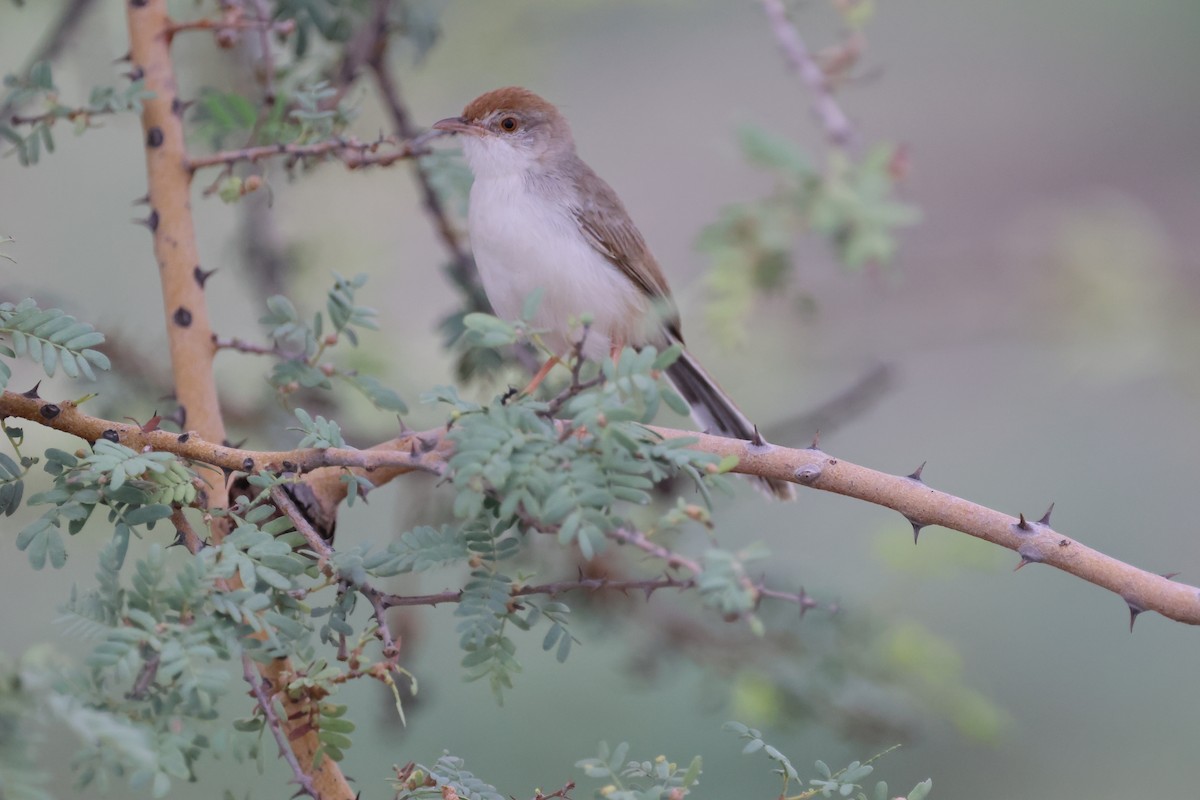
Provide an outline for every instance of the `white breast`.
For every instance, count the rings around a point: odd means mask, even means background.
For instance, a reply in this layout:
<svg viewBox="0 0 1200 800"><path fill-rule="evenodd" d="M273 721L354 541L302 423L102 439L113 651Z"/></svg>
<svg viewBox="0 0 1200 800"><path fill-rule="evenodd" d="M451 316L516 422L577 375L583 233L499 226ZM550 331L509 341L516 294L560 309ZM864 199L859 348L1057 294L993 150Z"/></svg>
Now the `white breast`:
<svg viewBox="0 0 1200 800"><path fill-rule="evenodd" d="M484 288L498 316L512 320L520 317L526 298L539 288L544 292L533 321L536 326L551 332L543 337L549 346L564 355L579 334L571 328L583 314L592 314L593 324L585 344L585 356L596 360L607 356L612 342L639 345L648 305L643 293L587 242L569 210L530 192L522 175L478 175L471 191L468 221L472 246Z"/></svg>

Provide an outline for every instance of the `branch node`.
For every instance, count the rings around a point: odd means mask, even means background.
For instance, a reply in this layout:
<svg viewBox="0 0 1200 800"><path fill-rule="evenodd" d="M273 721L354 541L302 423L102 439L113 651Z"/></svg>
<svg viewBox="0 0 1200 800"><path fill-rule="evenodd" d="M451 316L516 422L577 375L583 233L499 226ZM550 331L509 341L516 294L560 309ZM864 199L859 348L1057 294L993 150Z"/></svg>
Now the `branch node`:
<svg viewBox="0 0 1200 800"><path fill-rule="evenodd" d="M819 479L823 471L822 467L817 464L807 464L797 469L794 473L795 478L801 483L807 485L811 485Z"/></svg>

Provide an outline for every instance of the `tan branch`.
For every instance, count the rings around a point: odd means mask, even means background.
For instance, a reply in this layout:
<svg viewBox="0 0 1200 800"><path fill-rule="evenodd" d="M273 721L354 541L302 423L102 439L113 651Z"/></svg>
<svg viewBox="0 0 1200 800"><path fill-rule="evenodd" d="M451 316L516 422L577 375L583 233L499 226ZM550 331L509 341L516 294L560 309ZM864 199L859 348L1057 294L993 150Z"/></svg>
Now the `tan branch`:
<svg viewBox="0 0 1200 800"><path fill-rule="evenodd" d="M1048 514L1040 522L1027 521L1023 515L1015 517L932 488L923 482L919 470L908 477L891 475L836 458L816 449L794 449L774 446L756 447L748 442L651 426L652 430L667 439L688 436L697 437L696 449L722 456L732 455L740 459L735 472L796 482L811 488L836 493L895 510L913 524L915 532L928 525L937 525L967 534L1017 552L1021 558L1020 567L1030 562L1047 564L1113 592L1125 600L1133 616L1151 609L1173 620L1195 625L1200 623L1200 589L1129 565L1088 547L1050 528Z"/></svg>
<svg viewBox="0 0 1200 800"><path fill-rule="evenodd" d="M213 371L213 360L216 352L204 292L206 274L200 264L195 229L190 207L192 170L187 155L182 118L184 106L178 97L176 77L170 51L173 30L165 0L126 0L132 71L154 95L143 104L142 123L147 165L150 213L146 222L154 237L154 249L160 275L175 388L185 422L180 426L195 429L197 438L219 443L226 438ZM319 796L325 800L348 800L356 796L333 759L322 758L319 765L314 761L319 745L316 730L303 731L298 721L308 713L308 703L291 699L285 694L280 699L283 707L288 746ZM281 659L257 666L269 691L281 686L294 670L289 660ZM227 504L224 476L215 470L203 470L210 509ZM66 403L55 417L71 417L78 410ZM212 527L213 540L218 542L224 530L219 523ZM187 444L192 434L175 435L176 443ZM48 408L44 405L37 412L45 419Z"/></svg>
<svg viewBox="0 0 1200 800"><path fill-rule="evenodd" d="M113 421L87 415L72 401L52 403L30 393L22 394L6 390L0 396L0 419L10 417L24 418L93 442L103 438L138 451L153 450L166 452L231 471L248 472L304 473L323 468L334 468L335 479L345 467L355 467L379 486L399 475L415 470L441 475L449 445L438 430L421 433L411 433L369 450L349 448L303 448L281 451L266 451L237 448L215 443L194 432L176 433L164 430L145 430L139 425Z"/></svg>
<svg viewBox="0 0 1200 800"><path fill-rule="evenodd" d="M1200 589L1129 565L1092 549L1050 527L1048 517L1036 522L1011 516L935 489L922 482L919 471L909 476L890 475L835 458L819 450L754 445L748 442L652 425L649 429L665 439L694 438L697 450L721 456L732 455L739 459L735 472L790 481L812 488L844 495L897 511L918 529L937 524L1018 552L1021 565L1042 562L1116 593L1126 601L1134 617L1144 611L1155 611L1173 620L1200 625ZM140 427L86 416L70 403L54 404L8 391L0 395L0 417L23 417L93 441L112 429L120 442L136 449L150 447L227 468L281 469L285 460L300 471L316 468L300 486L311 490L305 501L307 516L322 531L332 530L338 505L349 490L341 475L346 466L376 487L410 471L442 472L453 448L443 429L408 434L364 450L340 449L265 452L223 447L192 436L161 431L143 432Z"/></svg>
<svg viewBox="0 0 1200 800"><path fill-rule="evenodd" d="M187 155L174 69L170 54L169 21L165 0L128 0L127 9L132 70L144 78L146 89L155 95L144 101L142 119L148 178L150 214L146 222L152 233L164 300L167 333L177 397L185 415L186 425L210 441L221 441L226 437L212 370L214 348L190 203L191 174L187 166ZM221 475L208 475L210 503L223 506Z"/></svg>

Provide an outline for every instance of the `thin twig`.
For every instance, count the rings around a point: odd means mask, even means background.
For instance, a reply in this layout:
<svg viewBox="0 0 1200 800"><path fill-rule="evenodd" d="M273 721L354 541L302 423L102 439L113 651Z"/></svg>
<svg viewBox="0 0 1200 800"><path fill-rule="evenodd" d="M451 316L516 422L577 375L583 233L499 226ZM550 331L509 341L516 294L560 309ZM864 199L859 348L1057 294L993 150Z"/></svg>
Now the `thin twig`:
<svg viewBox="0 0 1200 800"><path fill-rule="evenodd" d="M324 564L333 554L333 550L330 546L310 522L282 486L277 486L271 489L271 497L276 506L287 516L296 528L304 537L309 546L319 557L324 569ZM350 587L364 596L371 604L380 639L383 643L383 654L389 669L396 669L400 650L392 635L386 619L386 611L388 607L386 600L390 596L368 583L363 582Z"/></svg>
<svg viewBox="0 0 1200 800"><path fill-rule="evenodd" d="M273 21L269 18L258 18L239 15L235 17L206 18L174 23L168 26L168 35L173 36L179 33L202 31L240 30L261 29L269 33L274 33L286 37L296 30L294 20Z"/></svg>
<svg viewBox="0 0 1200 800"><path fill-rule="evenodd" d="M213 340L214 346L219 350L226 349L249 354L280 356L284 355L276 345L267 346L251 343L236 337L225 339L214 335Z"/></svg>
<svg viewBox="0 0 1200 800"><path fill-rule="evenodd" d="M540 595L555 596L578 591L596 592L601 591L627 592L632 591L641 592L648 596L661 589L671 588L684 590L695 587L695 580L665 576L659 578L618 580L606 578L581 578L534 585L515 585L509 593L512 598ZM462 600L462 590L448 590L443 592L421 595L382 594L381 600L385 608L417 606L434 606L446 603L456 603Z"/></svg>
<svg viewBox="0 0 1200 800"><path fill-rule="evenodd" d="M150 650L149 653L143 652L143 656L146 656L141 669L130 691L126 696L129 700L140 700L144 699L155 679L161 662L161 655L156 651Z"/></svg>
<svg viewBox="0 0 1200 800"><path fill-rule="evenodd" d="M580 336L573 346L571 373L571 379L568 385L548 402L544 415L548 418L553 418L567 401L583 392L605 383L605 376L603 372L586 381L581 380L581 372L585 359L583 352L584 346L590 332L590 325L585 325ZM570 433L570 428L563 432L564 437Z"/></svg>
<svg viewBox="0 0 1200 800"><path fill-rule="evenodd" d="M576 785L574 781L568 781L563 787L549 794L543 794L540 790L536 790L533 800L550 800L553 798L559 798L562 800L571 800L569 793L574 790Z"/></svg>
<svg viewBox="0 0 1200 800"><path fill-rule="evenodd" d="M96 109L81 107L75 108L57 107L44 113L32 115L13 115L9 121L13 126L28 125L52 124L61 118L74 123L82 118L88 127L92 127L91 122L92 117L112 114L116 113L113 109L101 108Z"/></svg>
<svg viewBox="0 0 1200 800"><path fill-rule="evenodd" d="M293 779L305 793L315 800L321 800L311 777L301 766L288 741L282 721L275 708L273 700L269 695L253 663L248 654L243 653L242 658L244 679L250 685L252 693L278 746L281 755L292 769Z"/></svg>
<svg viewBox="0 0 1200 800"><path fill-rule="evenodd" d="M619 528L607 533L608 538L619 543L632 546L658 558L666 562L669 568L685 568L695 576L703 573L703 568L699 562L685 557L663 546L649 540L644 533L626 528Z"/></svg>
<svg viewBox="0 0 1200 800"><path fill-rule="evenodd" d="M255 163L264 159L285 157L290 165L302 159L333 157L340 159L349 169L356 169L369 166L387 166L401 160L410 159L428 152L425 147L414 147L408 142L398 142L385 138L370 143L351 138L340 137L310 144L278 144L241 148L188 159L187 166L193 172L209 167L230 165L242 162ZM383 145L393 146L399 149L392 152L378 152Z"/></svg>
<svg viewBox="0 0 1200 800"><path fill-rule="evenodd" d="M260 55L258 72L264 91L264 104L269 107L274 104L276 95L275 87L274 64L274 58L271 37L272 29L266 25L258 26L258 45L261 51ZM271 20L271 10L266 0L251 0L260 20Z"/></svg>
<svg viewBox="0 0 1200 800"><path fill-rule="evenodd" d="M377 88L392 121L393 130L403 139L410 140L421 134L402 98L399 86L390 68L387 58L388 29L386 12L388 0L375 0L374 12L367 24L371 26L372 36L363 49L366 54L365 62L371 71ZM418 161L413 161L413 173L421 190L423 205L441 241L453 260L452 273L455 279L466 286L479 281L472 259L463 243L463 238L452 222L434 186L427 168Z"/></svg>
<svg viewBox="0 0 1200 800"><path fill-rule="evenodd" d="M833 96L826 74L812 56L796 28L788 18L783 0L762 0L763 6L779 44L786 58L808 88L812 96L813 109L821 123L830 142L839 147L850 146L855 136L850 121Z"/></svg>

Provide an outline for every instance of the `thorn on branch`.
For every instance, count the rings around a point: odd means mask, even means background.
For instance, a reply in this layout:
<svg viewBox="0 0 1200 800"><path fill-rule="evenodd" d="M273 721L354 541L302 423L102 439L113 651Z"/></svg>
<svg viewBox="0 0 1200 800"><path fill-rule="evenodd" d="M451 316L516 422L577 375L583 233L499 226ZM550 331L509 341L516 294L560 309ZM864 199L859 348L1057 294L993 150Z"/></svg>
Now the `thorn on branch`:
<svg viewBox="0 0 1200 800"><path fill-rule="evenodd" d="M922 462L914 471L907 476L909 479L923 483L922 476L923 470L927 463L928 462Z"/></svg>
<svg viewBox="0 0 1200 800"><path fill-rule="evenodd" d="M22 394L23 397L30 399L41 399L38 391L40 386L41 381L39 380L33 387Z"/></svg>
<svg viewBox="0 0 1200 800"><path fill-rule="evenodd" d="M1055 503L1051 502L1048 508L1042 517L1038 521L1039 524L1048 526L1050 523L1051 514L1054 508Z"/></svg>
<svg viewBox="0 0 1200 800"><path fill-rule="evenodd" d="M1028 548L1022 547L1017 550L1020 557L1020 561L1013 571L1017 571L1029 564L1042 562L1043 558L1040 554Z"/></svg>
<svg viewBox="0 0 1200 800"><path fill-rule="evenodd" d="M148 217L144 219L133 219L132 223L142 225L152 232L156 232L159 222L159 217L157 211L152 209Z"/></svg>
<svg viewBox="0 0 1200 800"><path fill-rule="evenodd" d="M920 532L926 525L914 519L906 517L906 519L911 525L913 529L913 535L914 545L918 544L919 536Z"/></svg>
<svg viewBox="0 0 1200 800"><path fill-rule="evenodd" d="M1028 522L1022 513L1020 513L1018 523L1014 527L1023 532L1027 532L1032 530L1032 526Z"/></svg>
<svg viewBox="0 0 1200 800"><path fill-rule="evenodd" d="M1138 616L1146 610L1126 598L1126 602L1129 609L1130 615L1129 629L1131 634L1133 631L1135 622Z"/></svg>
<svg viewBox="0 0 1200 800"><path fill-rule="evenodd" d="M198 265L194 267L193 276L197 284L203 289L209 277L216 273L218 269L205 270L201 268L202 267Z"/></svg>

